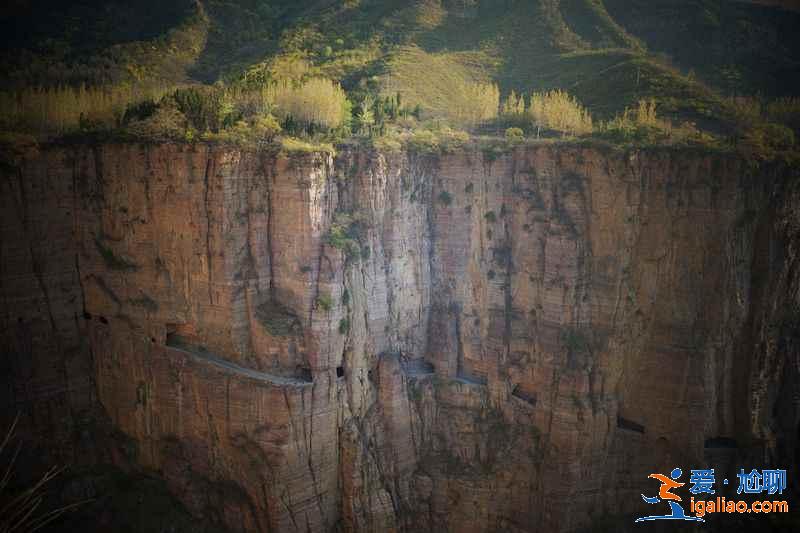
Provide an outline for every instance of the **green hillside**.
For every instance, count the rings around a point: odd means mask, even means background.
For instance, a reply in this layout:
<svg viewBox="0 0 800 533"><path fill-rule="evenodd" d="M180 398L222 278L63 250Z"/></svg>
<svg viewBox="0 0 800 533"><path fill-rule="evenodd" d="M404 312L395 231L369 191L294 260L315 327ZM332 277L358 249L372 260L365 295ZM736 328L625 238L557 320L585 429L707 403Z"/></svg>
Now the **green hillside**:
<svg viewBox="0 0 800 533"><path fill-rule="evenodd" d="M93 125L86 118L99 99L105 103L97 121L122 125L125 106L170 94L175 86L214 84L218 100L253 100L254 91L262 95L259 113L268 111L281 121L284 134L318 137L320 127L300 128L263 95L265 86L288 82L297 85L319 76L340 83L347 95L349 113L334 137L367 132L371 138L404 129L430 126L429 121L478 132L498 132L516 122L486 111L496 90L502 100L513 91L529 106L531 92L566 91L592 114L596 126L635 115L639 102L654 102L662 130L683 127L721 139L740 138L744 129L778 122L791 129L796 121L798 101L774 99L797 96L800 84L800 13L779 7L720 0L331 0L216 0L128 3L87 0L64 5L40 0L16 0L0 19L4 49L0 59L9 75L3 79L4 129L46 129L62 102L75 98L68 88L83 84L92 94L79 113L60 120L57 132ZM220 123L238 123L242 131L254 121L251 110L228 114ZM50 114L26 121L27 109L47 107L39 100L54 97ZM480 101L481 110L465 109L474 98ZM22 105L28 92L37 104ZM532 125L519 122L529 134ZM102 95L117 90L113 99Z"/></svg>

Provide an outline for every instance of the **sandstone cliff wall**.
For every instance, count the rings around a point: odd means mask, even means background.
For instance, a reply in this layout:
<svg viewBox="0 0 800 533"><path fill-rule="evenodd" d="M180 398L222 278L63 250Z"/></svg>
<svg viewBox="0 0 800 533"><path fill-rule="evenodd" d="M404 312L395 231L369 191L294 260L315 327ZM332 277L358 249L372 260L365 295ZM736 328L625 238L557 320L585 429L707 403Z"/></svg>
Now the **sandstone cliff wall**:
<svg viewBox="0 0 800 533"><path fill-rule="evenodd" d="M2 326L9 355L7 403L23 407L35 432L63 431L66 443L87 435L77 417L107 417L128 444L120 454L165 478L171 489L195 514L247 531L570 531L605 515L635 511L651 471L710 462L724 469L743 457L761 464L797 465L800 276L798 250L800 192L790 170L776 167L755 170L734 159L665 151L618 153L591 148L550 145L522 148L492 160L472 150L437 157L350 150L337 155L272 156L204 146L105 145L96 148L52 147L18 156L3 173L2 292L6 309ZM51 384L52 396L31 389L39 382ZM62 458L78 448L63 445Z"/></svg>

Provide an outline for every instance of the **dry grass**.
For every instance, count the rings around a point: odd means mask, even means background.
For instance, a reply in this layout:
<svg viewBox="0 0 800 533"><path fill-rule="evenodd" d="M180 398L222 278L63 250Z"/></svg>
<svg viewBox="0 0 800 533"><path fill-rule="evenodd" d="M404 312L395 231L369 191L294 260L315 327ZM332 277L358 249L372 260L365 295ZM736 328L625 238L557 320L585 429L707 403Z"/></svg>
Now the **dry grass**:
<svg viewBox="0 0 800 533"><path fill-rule="evenodd" d="M548 92L532 94L529 112L536 124L544 128L560 132L565 135L583 135L591 133L593 129L592 118L588 111L572 96L562 90L553 90Z"/></svg>
<svg viewBox="0 0 800 533"><path fill-rule="evenodd" d="M85 127L113 127L118 125L128 105L148 99L157 99L176 88L175 86L147 85L124 85L94 88L84 87L63 87L48 89L35 88L17 92L0 92L0 125L3 129L41 134L61 134Z"/></svg>
<svg viewBox="0 0 800 533"><path fill-rule="evenodd" d="M385 95L402 94L403 100L408 107L421 106L423 118L445 118L453 125L460 127L473 127L479 123L496 117L499 106L499 88L489 80L488 73L475 66L479 64L471 54L442 53L436 54L428 53L417 47L407 47L400 50L391 57L388 63L389 71L383 80L382 88Z"/></svg>

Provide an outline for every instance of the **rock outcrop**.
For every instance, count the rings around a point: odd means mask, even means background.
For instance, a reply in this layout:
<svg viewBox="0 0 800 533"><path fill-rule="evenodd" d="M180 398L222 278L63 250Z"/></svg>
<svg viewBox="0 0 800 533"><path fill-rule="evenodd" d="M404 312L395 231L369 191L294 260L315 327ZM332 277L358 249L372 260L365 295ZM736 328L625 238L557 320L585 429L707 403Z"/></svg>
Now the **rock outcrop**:
<svg viewBox="0 0 800 533"><path fill-rule="evenodd" d="M3 172L2 281L4 337L10 356L8 401L32 413L27 427L66 433L59 458L69 457L79 414L103 412L126 444L115 456L159 474L194 514L242 531L572 531L608 514L636 511L650 471L709 462L732 469L733 456L798 471L800 332L800 189L794 170L777 166L756 170L738 159L674 151L615 152L560 144L519 148L493 159L476 150L437 156L349 150L334 158L320 153L288 157L204 146L107 145L91 148L56 146L18 156Z"/></svg>

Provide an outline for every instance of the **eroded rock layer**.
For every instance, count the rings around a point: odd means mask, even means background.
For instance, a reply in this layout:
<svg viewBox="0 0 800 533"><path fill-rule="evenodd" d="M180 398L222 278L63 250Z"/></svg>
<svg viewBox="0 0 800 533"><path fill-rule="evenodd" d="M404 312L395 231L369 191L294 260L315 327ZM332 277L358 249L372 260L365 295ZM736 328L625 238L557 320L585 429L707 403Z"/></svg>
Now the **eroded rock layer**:
<svg viewBox="0 0 800 533"><path fill-rule="evenodd" d="M10 356L7 402L22 407L32 431L82 435L79 414L96 412L94 398L124 439L126 458L159 475L194 514L242 531L570 531L586 526L605 514L635 512L649 472L706 463L732 469L734 456L797 471L800 272L800 190L792 171L778 166L756 170L735 159L669 151L609 153L593 148L548 145L522 148L491 160L477 150L440 156L384 155L364 150L286 157L201 146L108 145L89 148L55 147L19 155L3 170L2 283L4 339ZM28 389L41 382L51 395Z"/></svg>

